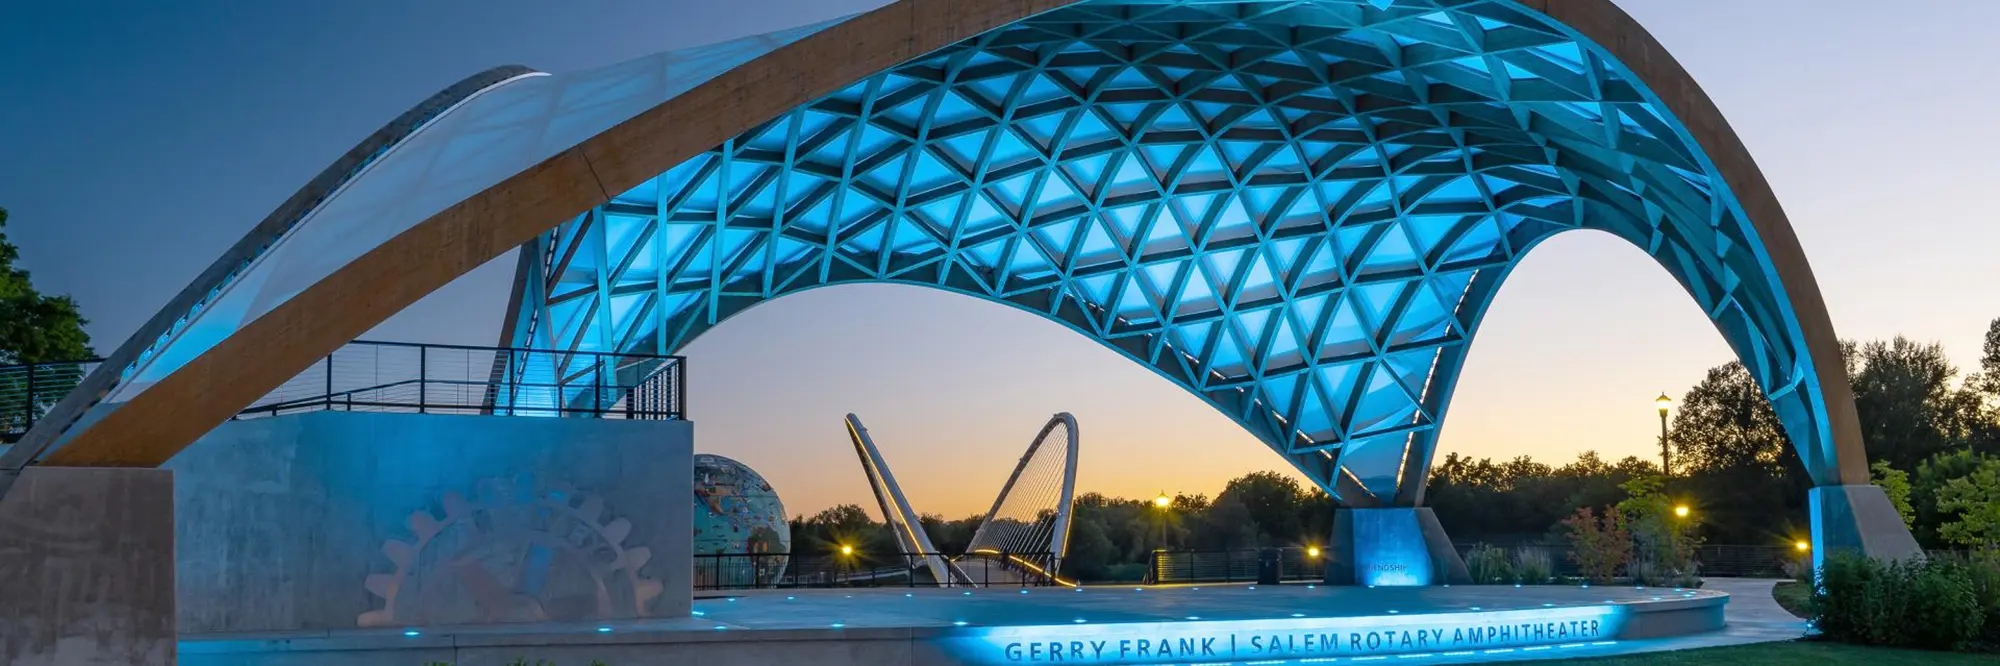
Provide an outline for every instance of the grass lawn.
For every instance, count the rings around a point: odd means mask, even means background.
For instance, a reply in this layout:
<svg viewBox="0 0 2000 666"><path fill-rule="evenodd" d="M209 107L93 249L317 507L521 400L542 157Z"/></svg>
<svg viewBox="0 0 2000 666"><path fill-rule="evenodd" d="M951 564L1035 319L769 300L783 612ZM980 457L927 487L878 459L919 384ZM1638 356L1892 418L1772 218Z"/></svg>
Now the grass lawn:
<svg viewBox="0 0 2000 666"><path fill-rule="evenodd" d="M1754 664L1760 666L1991 666L2000 660L1991 654L1969 654L1854 646L1835 643L1792 641L1727 647L1696 649L1615 657L1527 663L1568 664L1599 666L1669 666L1723 664Z"/></svg>
<svg viewBox="0 0 2000 666"><path fill-rule="evenodd" d="M1811 596L1811 588L1805 584L1794 581L1778 583L1772 590L1773 597L1778 604L1793 615L1800 618L1811 618L1808 608Z"/></svg>

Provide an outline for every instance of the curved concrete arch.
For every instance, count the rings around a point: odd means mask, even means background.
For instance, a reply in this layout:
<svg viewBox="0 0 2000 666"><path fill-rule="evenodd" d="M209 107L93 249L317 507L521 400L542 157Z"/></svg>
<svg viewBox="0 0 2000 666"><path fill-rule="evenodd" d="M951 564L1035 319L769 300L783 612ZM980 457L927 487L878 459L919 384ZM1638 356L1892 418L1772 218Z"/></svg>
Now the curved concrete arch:
<svg viewBox="0 0 2000 666"><path fill-rule="evenodd" d="M1798 243L1767 184L1712 103L1654 39L1607 0L1083 0L904 0L857 17L788 34L713 72L629 98L567 146L551 145L478 191L386 228L401 229L271 308L80 433L47 459L51 464L154 465L307 364L455 277L530 241L547 249L523 330L563 344L627 345L641 328L617 317L653 298L652 344L663 351L686 341L679 333L785 290L780 268L818 267L811 283L902 281L952 287L1037 308L1143 361L1217 405L1350 505L1414 504L1464 345L1503 271L1537 240L1569 228L1602 228L1640 245L1687 287L1764 386L1820 486L1866 484L1865 459L1835 336ZM952 186L999 205L1001 225L963 233L977 212L957 212L949 229L907 247L895 227ZM1290 241L1337 250L1319 284L1361 323L1301 314L1303 279L1264 259ZM808 189L885 213L834 208L818 232L780 217L794 199L729 184L745 163L743 186L824 180ZM972 174L918 165L959 130L986 132L1030 149L999 156L990 138L969 158ZM613 259L612 220L651 203L658 241ZM1215 305L1203 336L1186 337L1165 298L1183 298L1195 272ZM800 138L825 133L822 116L851 119L832 172ZM1165 217L1182 225L1152 257L1125 235ZM663 254L667 227L686 221L699 247ZM651 292L617 280L649 255L656 261ZM1126 293L1149 295L1155 330L1139 332ZM789 266L782 239L820 244L814 261ZM1337 324L1350 354L1321 358L1324 330ZM1122 206L1150 208L1137 226L1117 227L1111 196ZM1079 258L1105 250L1112 237L1103 273L1079 273ZM719 183L706 209L681 206L710 180ZM1310 319L1317 332L1292 344L1272 343ZM584 296L559 290L573 274L590 277ZM1273 291L1276 307L1241 302L1245 292ZM1120 118L1106 110L1123 101L1152 109ZM569 262L593 246L597 264L577 272ZM1450 264L1457 244L1477 235L1481 245ZM1109 169L1112 160L1143 165L1130 179ZM1034 181L1011 194L1001 181L1025 173ZM671 282L670 273L707 281L694 290ZM977 247L998 240L1006 247L982 258ZM557 313L576 297L599 302ZM979 87L1013 74L1004 90ZM755 241L762 258L736 254ZM1426 216L1453 220L1419 230ZM1272 373L1272 359L1301 359ZM659 100L636 112L630 99Z"/></svg>

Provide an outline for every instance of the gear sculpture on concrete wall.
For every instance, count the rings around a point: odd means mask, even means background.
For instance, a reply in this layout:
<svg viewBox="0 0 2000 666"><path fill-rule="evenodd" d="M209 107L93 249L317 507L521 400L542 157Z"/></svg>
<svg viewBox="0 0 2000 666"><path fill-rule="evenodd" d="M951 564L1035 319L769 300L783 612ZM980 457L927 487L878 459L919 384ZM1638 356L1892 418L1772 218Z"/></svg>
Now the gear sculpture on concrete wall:
<svg viewBox="0 0 2000 666"><path fill-rule="evenodd" d="M538 487L530 478L481 480L470 500L454 490L441 495L442 518L427 508L413 511L406 524L414 540L389 539L381 550L394 567L393 573L370 574L364 584L369 593L383 600L383 607L360 614L358 624L365 627L508 622L569 621L642 617L663 588L660 582L640 575L652 556L649 548L624 544L633 526L624 518L605 519L604 501L557 483Z"/></svg>

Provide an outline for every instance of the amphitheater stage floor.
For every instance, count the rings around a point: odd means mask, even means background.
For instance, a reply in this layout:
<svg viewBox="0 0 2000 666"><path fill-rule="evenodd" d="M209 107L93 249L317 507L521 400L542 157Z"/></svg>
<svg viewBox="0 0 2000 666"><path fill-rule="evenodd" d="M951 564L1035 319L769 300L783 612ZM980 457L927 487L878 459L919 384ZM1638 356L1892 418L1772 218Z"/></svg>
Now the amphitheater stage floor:
<svg viewBox="0 0 2000 666"><path fill-rule="evenodd" d="M1803 622L1770 614L1769 581L1734 581L1701 589L1612 587L1484 586L1369 588L1296 584L1002 589L877 589L758 591L696 599L695 617L585 625L542 624L321 632L289 635L183 636L179 662L185 666L328 666L449 663L458 666L528 664L628 666L774 664L896 665L967 664L1280 664L1453 663L1592 656L1794 638L1804 633ZM1731 593L1747 597L1750 612L1739 622Z"/></svg>

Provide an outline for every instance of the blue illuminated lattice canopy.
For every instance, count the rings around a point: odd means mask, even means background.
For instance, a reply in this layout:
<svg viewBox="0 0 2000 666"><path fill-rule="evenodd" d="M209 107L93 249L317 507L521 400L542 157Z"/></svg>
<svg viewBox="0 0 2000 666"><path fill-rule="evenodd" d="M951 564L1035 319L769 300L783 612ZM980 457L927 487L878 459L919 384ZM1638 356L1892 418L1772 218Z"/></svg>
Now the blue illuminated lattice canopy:
<svg viewBox="0 0 2000 666"><path fill-rule="evenodd" d="M450 280L525 241L509 337L522 347L670 353L739 311L783 295L825 285L883 282L930 286L1037 312L1148 366L1233 418L1350 507L1417 505L1456 377L1479 321L1508 271L1541 240L1574 228L1611 232L1647 252L1688 290L1769 396L1818 487L1867 483L1866 464L1837 343L1806 262L1776 200L1718 111L1656 42L1608 0L898 0L868 14L556 76L508 66L474 76L411 109L328 168L187 286L0 459L0 472L29 463L156 465L299 370ZM561 383L593 374L562 360L506 367L515 383ZM498 396L512 414L544 407Z"/></svg>
<svg viewBox="0 0 2000 666"><path fill-rule="evenodd" d="M1549 17L1508 1L1317 0L1235 2L1088 0L991 31L874 75L760 125L580 215L533 242L521 278L515 344L563 349L671 353L723 320L757 303L818 286L884 281L945 289L1039 313L1142 363L1221 410L1349 505L1415 504L1466 348L1503 278L1533 246L1554 234L1582 228L1610 232L1643 248L1687 288L1765 389L1818 477L1834 475L1824 406L1802 328L1754 226L1685 127L1624 66ZM523 369L558 378L569 368Z"/></svg>

